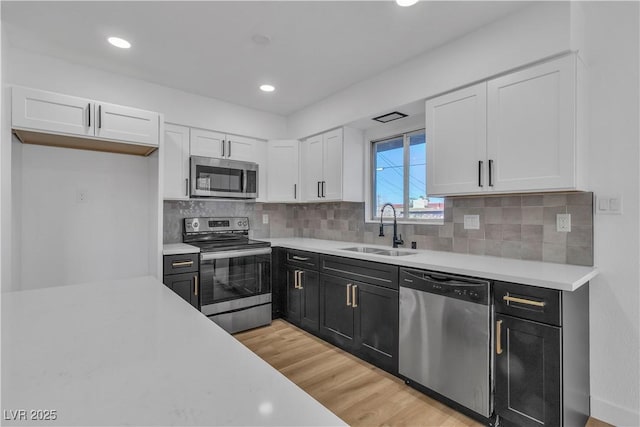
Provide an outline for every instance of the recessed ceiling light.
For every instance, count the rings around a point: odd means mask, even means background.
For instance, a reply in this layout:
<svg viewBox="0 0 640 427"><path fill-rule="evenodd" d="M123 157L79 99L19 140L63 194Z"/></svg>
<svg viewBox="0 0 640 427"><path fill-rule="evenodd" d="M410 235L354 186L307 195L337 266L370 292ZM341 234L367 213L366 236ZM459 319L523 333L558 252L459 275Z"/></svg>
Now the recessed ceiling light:
<svg viewBox="0 0 640 427"><path fill-rule="evenodd" d="M265 46L269 44L271 40L269 36L261 34L254 34L252 37L252 41L256 44L261 46Z"/></svg>
<svg viewBox="0 0 640 427"><path fill-rule="evenodd" d="M417 0L396 0L396 3L400 6L406 7L411 6L417 3L419 1Z"/></svg>
<svg viewBox="0 0 640 427"><path fill-rule="evenodd" d="M106 40L112 45L119 48L126 49L130 48L131 46L130 42L124 39L117 37L110 37Z"/></svg>
<svg viewBox="0 0 640 427"><path fill-rule="evenodd" d="M276 88L272 85L268 84L264 84L260 86L260 90L264 91L265 92L273 92L275 89Z"/></svg>

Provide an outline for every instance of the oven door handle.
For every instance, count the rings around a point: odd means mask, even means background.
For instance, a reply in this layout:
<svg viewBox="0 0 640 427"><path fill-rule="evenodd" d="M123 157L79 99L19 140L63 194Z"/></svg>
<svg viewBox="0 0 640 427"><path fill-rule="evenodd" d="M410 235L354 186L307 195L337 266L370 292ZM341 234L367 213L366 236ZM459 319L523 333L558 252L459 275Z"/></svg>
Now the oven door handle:
<svg viewBox="0 0 640 427"><path fill-rule="evenodd" d="M271 253L272 251L270 247L266 248L243 250L223 251L217 252L211 252L201 253L201 261L213 260L220 259L226 259L259 255L266 255Z"/></svg>

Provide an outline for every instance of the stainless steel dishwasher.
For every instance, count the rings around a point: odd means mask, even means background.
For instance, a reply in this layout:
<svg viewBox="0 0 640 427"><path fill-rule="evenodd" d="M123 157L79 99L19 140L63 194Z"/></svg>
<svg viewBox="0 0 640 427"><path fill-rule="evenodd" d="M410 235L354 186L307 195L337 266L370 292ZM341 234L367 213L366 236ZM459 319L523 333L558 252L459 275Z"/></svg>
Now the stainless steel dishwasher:
<svg viewBox="0 0 640 427"><path fill-rule="evenodd" d="M488 418L492 411L490 371L490 315L489 282L480 280L413 269L401 268L400 273L399 334L399 373L407 379L408 384L414 382L476 413Z"/></svg>

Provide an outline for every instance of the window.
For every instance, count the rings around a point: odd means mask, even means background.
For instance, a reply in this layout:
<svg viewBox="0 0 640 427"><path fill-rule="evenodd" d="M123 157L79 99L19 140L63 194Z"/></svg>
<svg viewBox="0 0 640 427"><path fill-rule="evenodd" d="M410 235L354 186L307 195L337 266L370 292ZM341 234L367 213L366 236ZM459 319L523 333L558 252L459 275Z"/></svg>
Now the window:
<svg viewBox="0 0 640 427"><path fill-rule="evenodd" d="M426 181L427 176L426 147L425 130L420 130L382 140L372 141L372 178L372 218L380 218L380 210L385 203L391 203L396 211L398 219L409 220L426 220L443 219L444 207L444 198L428 197ZM393 211L387 208L384 213L385 217L393 217Z"/></svg>

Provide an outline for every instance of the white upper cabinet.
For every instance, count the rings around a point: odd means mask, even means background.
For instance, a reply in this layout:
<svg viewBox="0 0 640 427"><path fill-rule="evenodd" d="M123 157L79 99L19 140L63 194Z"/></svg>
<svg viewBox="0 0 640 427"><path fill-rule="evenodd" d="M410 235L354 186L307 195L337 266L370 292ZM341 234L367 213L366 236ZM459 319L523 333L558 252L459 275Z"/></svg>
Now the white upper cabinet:
<svg viewBox="0 0 640 427"><path fill-rule="evenodd" d="M496 191L523 191L549 189L576 189L575 161L576 89L576 56L571 55L488 81L488 110L488 158L492 163L491 184Z"/></svg>
<svg viewBox="0 0 640 427"><path fill-rule="evenodd" d="M364 201L364 160L363 137L362 132L348 127L344 127L311 137L301 143L301 179L303 190L302 196L304 201Z"/></svg>
<svg viewBox="0 0 640 427"><path fill-rule="evenodd" d="M191 155L218 158L243 161L248 161L257 162L255 152L257 144L264 144L264 142L251 138L233 135L202 129L193 128L191 131Z"/></svg>
<svg viewBox="0 0 640 427"><path fill-rule="evenodd" d="M428 153L428 195L478 194L488 192L521 192L582 189L577 173L578 141L576 135L577 113L576 91L577 86L576 55L571 54L431 99L426 101L426 129Z"/></svg>
<svg viewBox="0 0 640 427"><path fill-rule="evenodd" d="M102 151L108 151L147 155L159 146L160 115L158 113L61 94L16 86L12 88L12 127L14 131L23 142ZM115 142L108 145L103 141Z"/></svg>
<svg viewBox="0 0 640 427"><path fill-rule="evenodd" d="M164 190L163 194L165 199L183 200L189 199L189 139L190 135L188 127L169 124L165 124L164 139L162 147L164 160Z"/></svg>
<svg viewBox="0 0 640 427"><path fill-rule="evenodd" d="M426 101L426 128L427 154L428 164L428 195L467 193L477 191L483 183L481 182L483 165L486 157L486 83L482 83Z"/></svg>
<svg viewBox="0 0 640 427"><path fill-rule="evenodd" d="M301 193L299 183L299 140L269 140L267 146L267 161L268 167L267 171L268 199L271 202L296 202L301 200Z"/></svg>

